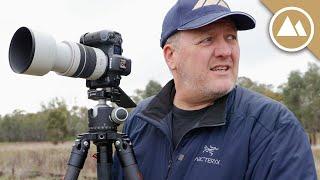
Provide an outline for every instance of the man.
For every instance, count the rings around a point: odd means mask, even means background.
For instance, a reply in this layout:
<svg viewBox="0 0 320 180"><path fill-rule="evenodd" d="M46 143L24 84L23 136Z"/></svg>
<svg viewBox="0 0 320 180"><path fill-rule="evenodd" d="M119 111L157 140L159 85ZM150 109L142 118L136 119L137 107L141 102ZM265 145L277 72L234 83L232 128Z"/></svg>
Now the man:
<svg viewBox="0 0 320 180"><path fill-rule="evenodd" d="M161 39L161 45L166 62L173 76L173 80L164 87L159 94L142 102L132 113L124 128L124 132L128 134L133 144L138 165L145 180L212 179L238 180L243 179L291 179L316 179L315 167L310 146L306 134L296 118L286 107L268 98L235 85L237 79L240 53L237 35L237 30L247 30L255 27L255 20L248 14L241 12L231 12L227 4L221 0L179 0L166 15L163 24ZM122 179L124 175L115 156L113 179Z"/></svg>

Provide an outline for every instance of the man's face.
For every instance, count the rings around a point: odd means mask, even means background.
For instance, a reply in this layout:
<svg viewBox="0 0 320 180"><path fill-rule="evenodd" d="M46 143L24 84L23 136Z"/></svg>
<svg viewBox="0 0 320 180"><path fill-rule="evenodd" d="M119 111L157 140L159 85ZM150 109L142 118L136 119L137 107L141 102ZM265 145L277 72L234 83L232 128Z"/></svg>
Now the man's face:
<svg viewBox="0 0 320 180"><path fill-rule="evenodd" d="M222 20L194 30L188 30L180 32L175 53L173 57L175 64L175 69L173 69L173 74L175 78L175 83L180 87L196 95L211 98L216 98L226 94L234 87L237 78L240 52L237 37L237 31L233 22L229 20Z"/></svg>

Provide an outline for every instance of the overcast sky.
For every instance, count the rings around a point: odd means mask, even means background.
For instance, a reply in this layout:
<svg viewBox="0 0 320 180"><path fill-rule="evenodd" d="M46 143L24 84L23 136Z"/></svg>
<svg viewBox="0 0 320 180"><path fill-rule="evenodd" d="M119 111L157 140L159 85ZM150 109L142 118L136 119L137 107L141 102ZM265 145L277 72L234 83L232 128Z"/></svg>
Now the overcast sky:
<svg viewBox="0 0 320 180"><path fill-rule="evenodd" d="M9 66L8 51L11 38L15 31L22 26L26 26L34 30L45 32L53 36L57 42L66 41L78 42L80 36L85 33L108 29L117 31L122 34L124 55L132 60L132 73L121 80L121 87L131 96L136 88L144 88L148 81L154 79L163 85L172 78L164 61L159 43L162 21L166 13L176 0L160 0L156 1L144 0L56 0L52 1L40 0L11 0L1 4L0 9L0 22L1 26L0 41L0 77L1 81L0 100L0 116L10 113L15 109L20 109L29 112L35 112L40 110L40 103L46 103L54 97L64 98L69 106L75 105L91 107L97 103L87 99L87 89L85 85L85 80L59 76L52 72L44 76L38 77L27 75L21 75L13 73ZM269 38L268 27L272 14L257 0L244 1L240 0L227 0L232 10L239 10L247 12L255 17L257 21L257 27L253 30L239 33L241 53L239 76L246 76L257 82L269 84L276 86L286 82L289 72L295 70L306 71L308 62L314 62L320 65L318 60L307 50L289 54L282 51L275 47Z"/></svg>

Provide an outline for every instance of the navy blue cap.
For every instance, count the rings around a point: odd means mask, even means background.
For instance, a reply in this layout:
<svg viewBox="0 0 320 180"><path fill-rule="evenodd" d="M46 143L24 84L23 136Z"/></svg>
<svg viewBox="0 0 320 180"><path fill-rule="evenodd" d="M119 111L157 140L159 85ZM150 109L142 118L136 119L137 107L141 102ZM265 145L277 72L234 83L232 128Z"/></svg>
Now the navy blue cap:
<svg viewBox="0 0 320 180"><path fill-rule="evenodd" d="M250 15L246 13L238 11L231 11L227 3L223 0L178 0L176 4L171 8L165 17L163 22L161 35L160 46L163 48L168 38L172 35L181 30L187 30L199 28L214 22L218 20L226 17L230 17L233 22L235 23L237 30L244 30L253 29L255 26L255 19Z"/></svg>

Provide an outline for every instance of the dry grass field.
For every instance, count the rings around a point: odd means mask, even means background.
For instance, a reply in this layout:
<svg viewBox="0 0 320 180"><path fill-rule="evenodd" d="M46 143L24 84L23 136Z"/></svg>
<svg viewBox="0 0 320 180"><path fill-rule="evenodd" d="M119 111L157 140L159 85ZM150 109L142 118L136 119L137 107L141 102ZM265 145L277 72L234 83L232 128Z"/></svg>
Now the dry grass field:
<svg viewBox="0 0 320 180"><path fill-rule="evenodd" d="M0 180L21 179L21 180L28 179L36 180L45 179L61 179L65 172L67 167L66 163L68 160L73 142L69 142L61 144L55 145L51 143L42 142L40 143L0 143ZM92 157L95 151L95 147L92 143L84 168L81 172L79 179L96 179L96 161ZM320 174L320 147L316 147L318 148L313 148L313 150L317 168L318 178Z"/></svg>
<svg viewBox="0 0 320 180"><path fill-rule="evenodd" d="M68 142L56 145L51 144L53 143L42 142L40 143L34 142L32 143L0 143L0 180L11 179L35 179L61 179L66 171L67 166L67 162L70 154L73 142ZM81 172L79 179L96 179L96 161L91 157L95 152L95 146L92 144L91 148L85 163L85 166Z"/></svg>
<svg viewBox="0 0 320 180"><path fill-rule="evenodd" d="M313 152L314 158L316 165L317 175L319 179L320 175L320 145L318 145L317 148L313 148Z"/></svg>

